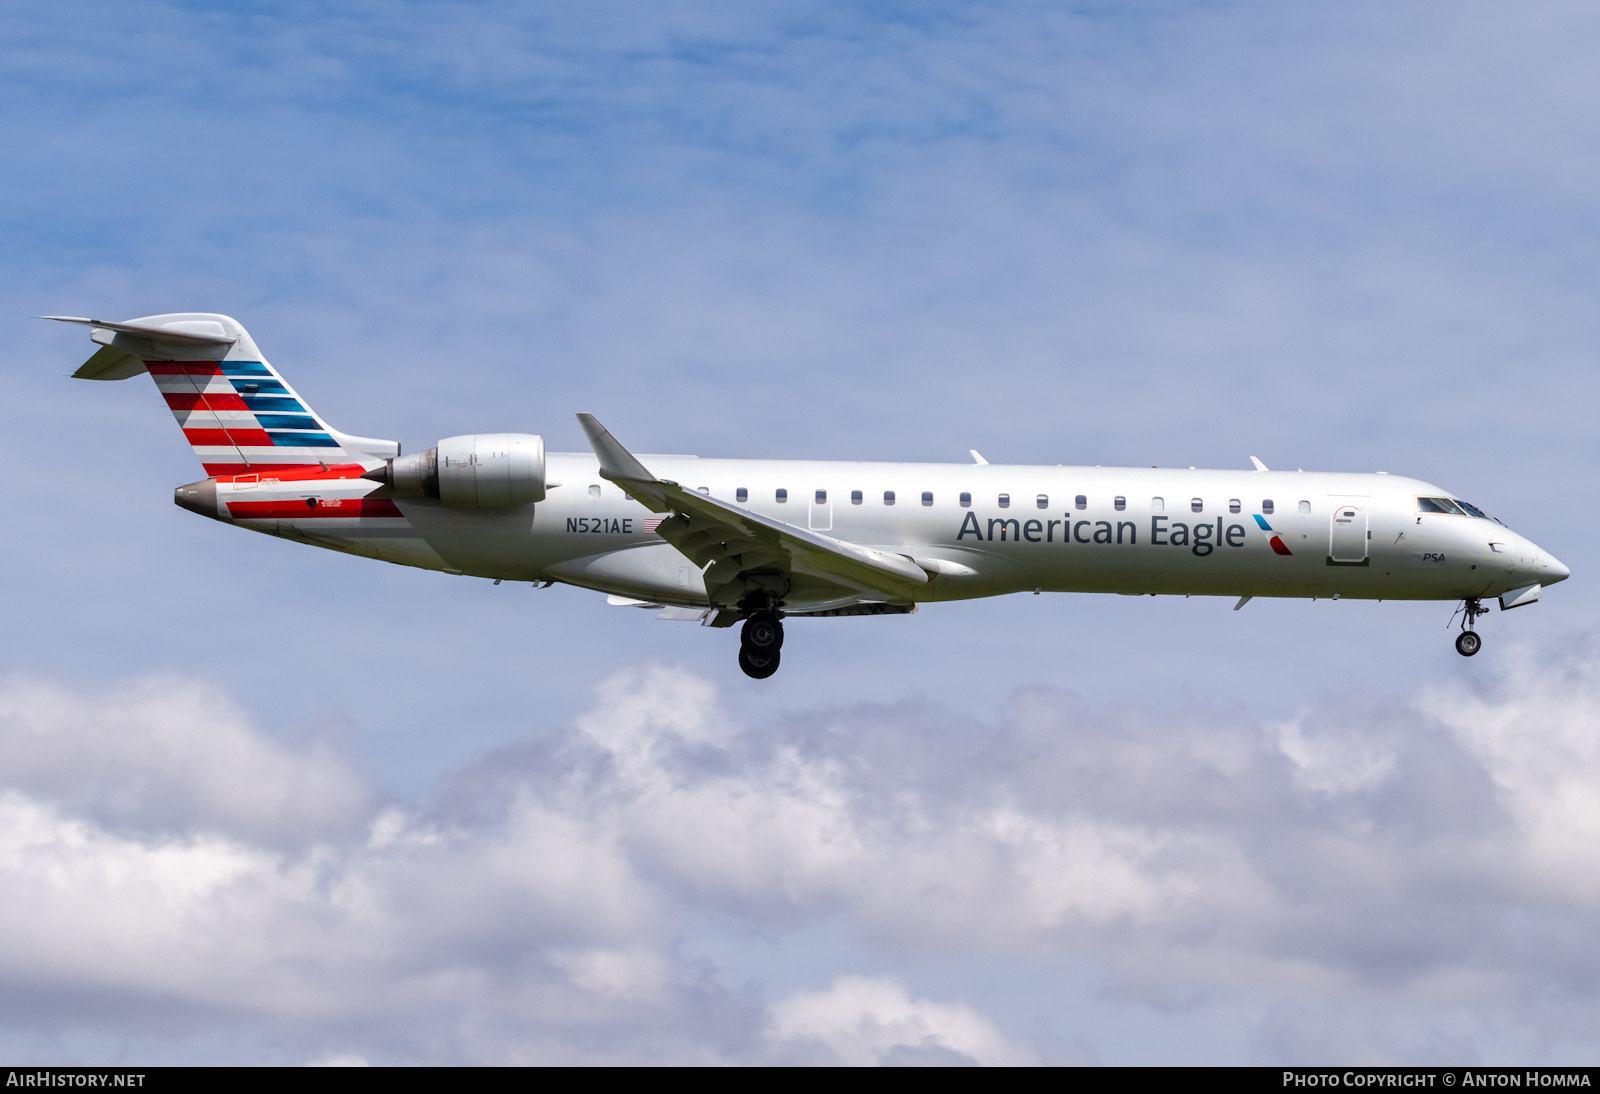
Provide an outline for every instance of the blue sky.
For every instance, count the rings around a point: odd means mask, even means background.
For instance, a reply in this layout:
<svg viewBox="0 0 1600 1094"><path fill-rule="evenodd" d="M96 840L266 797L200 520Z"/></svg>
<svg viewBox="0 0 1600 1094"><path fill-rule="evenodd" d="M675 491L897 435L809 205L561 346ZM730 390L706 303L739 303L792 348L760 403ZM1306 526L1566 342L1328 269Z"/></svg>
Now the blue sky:
<svg viewBox="0 0 1600 1094"><path fill-rule="evenodd" d="M10 398L0 408L12 487L0 748L28 758L8 786L12 833L76 833L222 938L260 928L264 956L169 941L176 982L110 955L97 967L0 953L11 1058L442 1061L728 1059L1221 1061L1593 1059L1597 977L1572 955L1593 944L1600 904L1561 880L1593 869L1592 852L1551 834L1600 826L1600 762L1582 743L1595 671L1592 520L1600 90L1588 75L1600 18L1576 3L1516 11L1476 4L808 5L53 5L16 2L0 13L0 294ZM91 345L35 314L128 317L177 310L226 311L338 428L421 447L454 433L515 429L581 450L574 412L593 411L635 450L752 456L1017 462L1385 470L1435 481L1495 513L1570 564L1575 575L1532 610L1488 619L1486 652L1468 663L1450 649L1444 606L1043 596L934 607L910 618L795 625L782 674L761 686L739 676L725 635L607 607L596 593L505 586L366 563L200 522L168 501L198 470L150 385L69 382ZM281 881L261 926L205 885L161 887L228 874ZM481 922L402 894L448 881L503 910ZM1354 903L1293 876L1297 856L1371 895ZM112 927L89 918L62 952L118 952ZM993 891L917 872L944 859L990 873ZM133 746L80 777L73 758L126 731ZM223 808L259 763L271 793L243 813ZM405 951L457 988L412 997ZM385 954L360 952L358 921L411 941ZM304 1004L332 976L357 985L330 1010ZM564 855L595 863L594 880L539 872ZM1025 777L1055 764L1071 793L1046 794ZM684 725L637 713L655 701L685 704ZM614 909L605 931L584 933L583 908ZM729 802L774 801L766 828ZM954 893L929 927L928 884ZM505 889L503 864L527 859L528 878ZM460 861L414 850L457 839ZM684 848L721 846L710 866Z"/></svg>

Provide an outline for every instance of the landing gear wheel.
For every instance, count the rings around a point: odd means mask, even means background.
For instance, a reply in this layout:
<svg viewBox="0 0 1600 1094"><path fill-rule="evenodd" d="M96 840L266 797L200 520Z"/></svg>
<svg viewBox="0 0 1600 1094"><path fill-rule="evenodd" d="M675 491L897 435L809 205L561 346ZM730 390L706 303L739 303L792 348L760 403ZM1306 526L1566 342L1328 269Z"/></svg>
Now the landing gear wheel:
<svg viewBox="0 0 1600 1094"><path fill-rule="evenodd" d="M1462 631L1454 643L1458 652L1463 656L1469 657L1474 655L1481 649L1482 641L1479 635L1472 631Z"/></svg>
<svg viewBox="0 0 1600 1094"><path fill-rule="evenodd" d="M753 613L745 622L741 635L741 642L743 647L759 657L769 653L775 654L781 649L784 639L783 627L779 616L775 612L763 610Z"/></svg>
<svg viewBox="0 0 1600 1094"><path fill-rule="evenodd" d="M739 666L746 675L754 679L766 679L776 672L780 663L780 654L776 650L766 654L753 654L748 647L742 647L738 659Z"/></svg>

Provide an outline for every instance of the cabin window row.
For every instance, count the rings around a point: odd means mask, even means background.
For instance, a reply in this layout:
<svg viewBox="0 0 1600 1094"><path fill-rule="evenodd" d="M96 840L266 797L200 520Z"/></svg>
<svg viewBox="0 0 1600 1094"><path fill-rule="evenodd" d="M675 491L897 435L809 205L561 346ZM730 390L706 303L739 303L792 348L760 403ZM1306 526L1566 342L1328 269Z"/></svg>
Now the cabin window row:
<svg viewBox="0 0 1600 1094"><path fill-rule="evenodd" d="M1189 506L1191 513L1205 513L1207 507L1204 499L1196 497L1190 499ZM1275 503L1273 499L1261 499L1260 504L1260 512L1269 517L1275 513ZM1228 500L1226 508L1230 514L1240 514L1243 510L1241 499L1233 498ZM1165 511L1165 499L1158 496L1151 499L1151 511L1157 513ZM1311 508L1309 500L1299 500L1298 505L1298 512L1302 514L1310 514ZM1117 508L1122 509L1120 503Z"/></svg>
<svg viewBox="0 0 1600 1094"><path fill-rule="evenodd" d="M774 495L775 501L780 504L786 504L789 499L789 491L785 488L777 488ZM738 487L735 493L735 500L741 504L749 501L749 489L744 487ZM814 493L814 504L828 504L828 491L824 489L817 489ZM883 505L894 506L897 500L897 493L891 489L883 492ZM851 503L857 505L864 504L864 493L860 490L853 490L850 494ZM934 494L930 491L923 491L921 495L921 505L932 506L934 502Z"/></svg>
<svg viewBox="0 0 1600 1094"><path fill-rule="evenodd" d="M1207 510L1204 499L1196 497L1189 500L1190 511L1199 515ZM1243 509L1241 499L1233 498L1227 501L1227 511L1231 514L1240 514ZM1275 511L1274 499L1261 499L1260 512L1270 517ZM1151 512L1160 513L1165 511L1165 499L1160 496L1151 497ZM818 488L813 494L815 505L827 504L829 491ZM1041 493L1033 499L1037 508L1043 510L1049 508L1049 495ZM1076 495L1073 499L1073 508L1084 511L1088 506L1087 495ZM775 492L775 502L786 505L790 497L786 488L777 488ZM883 492L883 505L890 506L896 505L897 497L895 490L888 490ZM1004 509L1012 506L1011 494L1000 493L996 500L998 507ZM974 499L970 492L961 492L958 497L960 507L970 508ZM1113 498L1113 508L1119 512L1126 511L1127 497L1119 495ZM859 505L864 504L864 493L860 490L851 490L850 504ZM923 506L933 506L934 492L924 490L919 498ZM736 491L736 502L745 503L749 500L749 488L739 487ZM1297 507L1300 514L1310 514L1311 508L1309 500L1299 500ZM598 495L598 487L591 487L591 493ZM709 493L708 488L701 487L701 493Z"/></svg>

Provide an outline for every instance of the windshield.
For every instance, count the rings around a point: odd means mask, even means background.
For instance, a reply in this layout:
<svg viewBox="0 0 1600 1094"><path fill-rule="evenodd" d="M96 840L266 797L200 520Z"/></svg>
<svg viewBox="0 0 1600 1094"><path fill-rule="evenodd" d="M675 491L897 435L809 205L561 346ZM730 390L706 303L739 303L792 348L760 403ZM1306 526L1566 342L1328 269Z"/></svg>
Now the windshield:
<svg viewBox="0 0 1600 1094"><path fill-rule="evenodd" d="M1459 515L1467 515L1456 504L1447 498L1433 497L1418 497L1418 511L1422 513L1437 513Z"/></svg>
<svg viewBox="0 0 1600 1094"><path fill-rule="evenodd" d="M1455 503L1471 516L1492 520L1498 523L1502 523L1496 518L1488 514L1472 504L1459 499L1453 499Z"/></svg>

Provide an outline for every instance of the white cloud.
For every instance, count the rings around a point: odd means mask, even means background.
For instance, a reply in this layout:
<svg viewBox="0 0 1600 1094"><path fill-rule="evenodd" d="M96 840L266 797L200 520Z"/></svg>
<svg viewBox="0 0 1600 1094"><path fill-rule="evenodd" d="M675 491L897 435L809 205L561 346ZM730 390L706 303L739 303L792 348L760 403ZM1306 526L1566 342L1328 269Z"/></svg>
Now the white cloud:
<svg viewBox="0 0 1600 1094"><path fill-rule="evenodd" d="M1564 904L1600 913L1600 712L1600 659L1591 647L1578 656L1552 663L1526 648L1516 651L1507 669L1508 684L1490 692L1436 686L1428 692L1422 708L1442 723L1477 757L1495 784L1497 801L1512 817L1517 840L1500 867L1506 879L1535 889Z"/></svg>
<svg viewBox="0 0 1600 1094"><path fill-rule="evenodd" d="M21 759L0 773L0 997L41 991L128 1000L126 1014L219 1015L277 1030L310 1059L541 1061L1025 1062L1035 1050L984 1012L984 1001L923 998L901 974L858 975L843 954L770 1003L736 966L684 955L685 917L777 936L840 917L874 962L916 968L943 961L1096 962L1112 995L1155 1013L1182 999L1253 1000L1264 1012L1253 1050L1263 1059L1308 1059L1330 1050L1372 1059L1418 1059L1455 1050L1463 1020L1532 1042L1583 1043L1582 1022L1600 1013L1593 920L1600 658L1585 654L1546 668L1526 659L1493 690L1434 689L1415 711L1348 697L1287 729L1194 711L1182 718L1087 711L1066 694L1026 691L996 724L969 723L926 706L825 711L756 728L726 713L707 682L661 666L616 673L562 742L493 753L448 781L425 806L378 806L347 770L316 750L291 753L258 733L215 693L197 716L194 686L171 676L88 697L15 677L0 687L0 746ZM288 790L267 788L245 810L217 806L253 756L269 781L304 775L335 808L315 839L279 815ZM162 813L124 786L170 786L190 804ZM176 762L206 732L223 742L223 763ZM75 786L65 759L97 750L87 779ZM1385 1018L1353 1023L1337 1016L1349 1007Z"/></svg>
<svg viewBox="0 0 1600 1094"><path fill-rule="evenodd" d="M1294 764L1296 781L1308 789L1331 795L1375 788L1392 772L1397 756L1378 734L1357 736L1347 733L1331 739L1306 734L1302 721L1294 721L1278 727L1277 742L1284 755Z"/></svg>
<svg viewBox="0 0 1600 1094"><path fill-rule="evenodd" d="M0 684L0 768L5 772L3 785L85 811L109 827L185 833L214 832L277 843L296 842L347 832L363 823L371 796L364 780L329 748L319 744L292 750L260 734L236 702L213 683L173 674L145 678L104 694L88 695L54 684L17 675Z"/></svg>
<svg viewBox="0 0 1600 1094"><path fill-rule="evenodd" d="M827 1062L850 1066L868 1066L889 1063L972 1063L988 1065L1023 1065L1036 1062L1032 1052L1009 1041L992 1023L968 1007L911 998L904 986L893 978L844 976L822 991L796 993L771 1008L771 1034L775 1041L795 1042L778 1050L803 1050L811 1042L828 1052Z"/></svg>
<svg viewBox="0 0 1600 1094"><path fill-rule="evenodd" d="M357 1054L350 1053L340 1054L336 1053L320 1057L308 1062L306 1066L311 1067L366 1067L370 1065L366 1059Z"/></svg>

